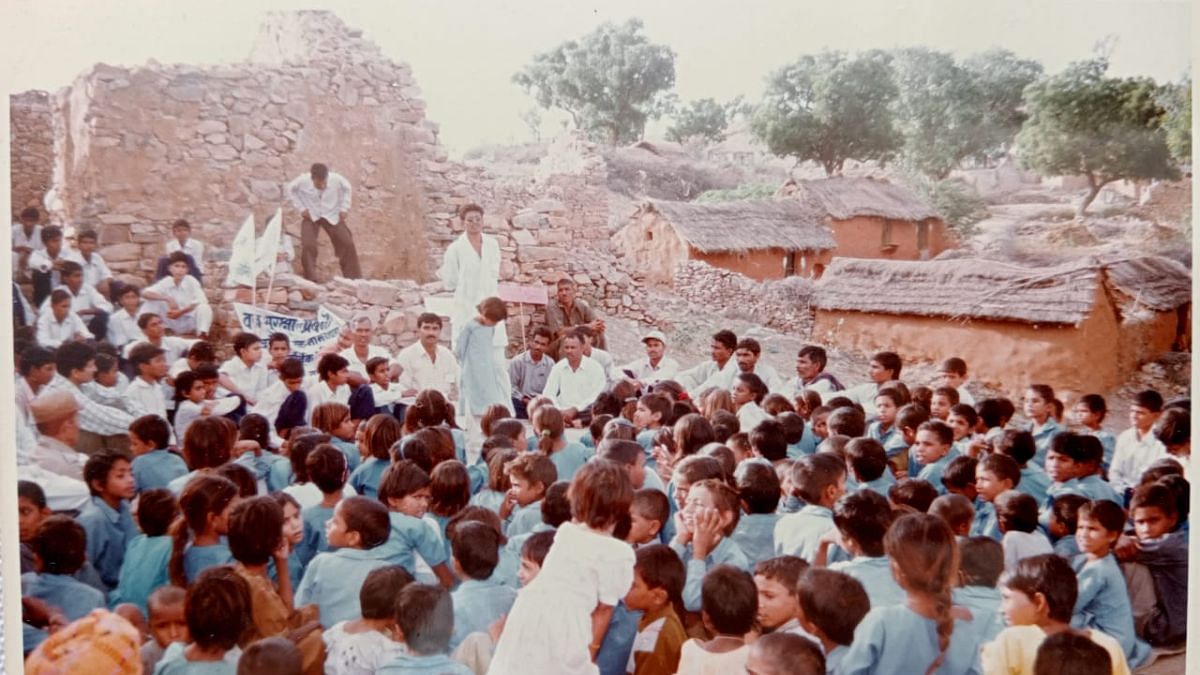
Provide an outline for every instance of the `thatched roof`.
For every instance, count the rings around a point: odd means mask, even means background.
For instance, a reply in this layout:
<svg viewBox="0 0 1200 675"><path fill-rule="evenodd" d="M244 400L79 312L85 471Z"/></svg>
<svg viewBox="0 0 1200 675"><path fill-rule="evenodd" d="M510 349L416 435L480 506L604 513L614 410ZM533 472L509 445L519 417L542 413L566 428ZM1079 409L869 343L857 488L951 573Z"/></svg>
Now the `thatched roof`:
<svg viewBox="0 0 1200 675"><path fill-rule="evenodd" d="M809 206L793 201L769 200L743 200L713 203L700 203L647 200L635 215L635 223L644 213L654 212L662 216L686 243L702 253L737 252L774 248L789 250L832 250L836 245L825 216Z"/></svg>
<svg viewBox="0 0 1200 675"><path fill-rule="evenodd" d="M1114 259L1105 262L1108 283L1116 291L1119 298L1154 311L1170 311L1191 301L1191 274L1189 269L1176 261L1161 256L1140 256L1142 257Z"/></svg>
<svg viewBox="0 0 1200 675"><path fill-rule="evenodd" d="M899 261L835 258L816 285L814 306L818 309L865 312L898 315L938 316L960 319L992 320L1047 324L1079 324L1091 313L1102 271L1098 262L1091 259L1048 268L1029 268L981 259L962 259L939 261Z"/></svg>
<svg viewBox="0 0 1200 675"><path fill-rule="evenodd" d="M835 177L821 180L808 180L798 181L790 179L777 191L776 195L808 202L828 213L834 220L843 220L861 216L886 218L891 220L918 221L938 217L937 213L909 189L880 178L870 178Z"/></svg>

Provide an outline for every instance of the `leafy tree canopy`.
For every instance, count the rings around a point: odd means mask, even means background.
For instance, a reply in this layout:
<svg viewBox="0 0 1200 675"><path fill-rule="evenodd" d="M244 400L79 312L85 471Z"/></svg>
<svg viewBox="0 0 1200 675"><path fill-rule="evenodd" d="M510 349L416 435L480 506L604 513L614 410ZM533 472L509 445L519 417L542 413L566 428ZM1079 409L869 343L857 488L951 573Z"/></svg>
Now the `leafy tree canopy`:
<svg viewBox="0 0 1200 675"><path fill-rule="evenodd" d="M679 109L674 116L674 122L666 131L667 138L672 141L682 143L690 139L700 139L704 141L716 143L724 141L729 124L742 106L741 98L739 97L730 102L723 104L711 98L698 99Z"/></svg>

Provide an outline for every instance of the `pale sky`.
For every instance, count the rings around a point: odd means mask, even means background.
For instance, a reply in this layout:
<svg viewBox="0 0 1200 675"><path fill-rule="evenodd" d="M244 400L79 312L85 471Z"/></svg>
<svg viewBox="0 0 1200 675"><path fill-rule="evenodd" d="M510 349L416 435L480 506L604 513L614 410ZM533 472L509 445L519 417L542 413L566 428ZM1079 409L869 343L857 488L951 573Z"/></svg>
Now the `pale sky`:
<svg viewBox="0 0 1200 675"><path fill-rule="evenodd" d="M137 66L152 58L161 63L215 64L244 61L265 10L329 7L351 26L362 29L392 59L409 62L426 101L428 118L440 124L442 141L454 156L481 143L528 141L531 135L519 116L535 104L510 78L536 54L588 32L603 21L641 17L650 40L669 45L676 53L677 93L683 101L707 96L723 101L740 94L757 101L767 74L798 56L826 48L846 50L922 45L965 55L997 45L1042 62L1050 73L1089 55L1099 39L1116 35L1112 75L1149 75L1161 81L1178 79L1186 73L1191 59L1191 11L1189 2L1144 0L1123 2L1027 0L985 1L947 0L809 2L797 0L592 1L551 0L294 2L289 0L110 0L1 0L8 30L3 78L8 90L58 89L96 62ZM552 131L554 115L542 111L548 133Z"/></svg>

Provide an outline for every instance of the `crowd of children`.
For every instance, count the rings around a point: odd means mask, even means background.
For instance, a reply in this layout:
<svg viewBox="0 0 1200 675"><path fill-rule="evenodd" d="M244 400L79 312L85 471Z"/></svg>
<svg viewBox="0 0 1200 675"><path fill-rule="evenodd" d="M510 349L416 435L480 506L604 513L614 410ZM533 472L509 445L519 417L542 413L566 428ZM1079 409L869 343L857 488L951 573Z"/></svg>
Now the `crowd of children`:
<svg viewBox="0 0 1200 675"><path fill-rule="evenodd" d="M691 395L676 380L613 380L589 406L559 409L549 397L528 397L528 422L513 419L508 391L491 380L491 335L505 308L486 300L458 342L460 411L438 389L422 389L407 407L385 393L397 384L386 357L358 362L327 352L310 378L281 336L235 335L220 367L199 303L190 301L187 237L167 260L171 275L140 294L117 288L125 316L107 323L122 336L142 299L163 303L162 314L139 315L135 341L98 345L95 322L80 324L75 266L52 266L64 287L50 290L35 342L19 344L18 438L33 448L21 458L19 502L26 669L32 673L68 673L84 664L114 664L111 672L264 674L585 673L652 675L715 673L1050 673L1066 659L1090 673L1127 673L1180 646L1186 634L1189 405L1144 390L1131 403L1129 428L1115 436L1103 430L1105 400L1094 393L1061 403L1047 384L1031 385L1018 405L1003 397L972 399L962 359L946 359L935 383L904 383L898 354L875 354L869 383L851 388L804 372L826 355L813 345L799 352L798 379L821 385L786 391L780 377L754 374L759 345L735 342L750 368ZM472 444L457 420L478 426L481 444ZM162 325L177 333L200 333L200 341L172 341ZM569 358L588 336L567 332Z"/></svg>

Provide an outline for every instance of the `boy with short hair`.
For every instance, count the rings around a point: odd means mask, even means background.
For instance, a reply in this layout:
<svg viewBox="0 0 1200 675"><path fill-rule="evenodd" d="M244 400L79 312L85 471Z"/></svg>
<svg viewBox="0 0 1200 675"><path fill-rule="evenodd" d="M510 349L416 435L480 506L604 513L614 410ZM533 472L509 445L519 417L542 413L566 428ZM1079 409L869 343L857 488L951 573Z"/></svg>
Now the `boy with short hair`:
<svg viewBox="0 0 1200 675"><path fill-rule="evenodd" d="M848 473L854 480L859 490L868 489L886 497L887 491L896 481L890 472L886 450L879 442L868 438L856 438L847 443L845 450Z"/></svg>
<svg viewBox="0 0 1200 675"><path fill-rule="evenodd" d="M137 375L125 389L124 394L130 408L143 415L156 415L165 419L167 415L167 408L162 386L162 381L166 376L168 368L164 350L148 343L143 342L135 345L129 353L129 362Z"/></svg>
<svg viewBox="0 0 1200 675"><path fill-rule="evenodd" d="M262 347L260 337L243 331L235 336L232 344L234 356L222 364L219 369L221 386L233 394L241 397L248 408L255 406L261 393L269 386L269 378L266 365L262 363Z"/></svg>
<svg viewBox="0 0 1200 675"><path fill-rule="evenodd" d="M942 386L934 389L931 399L930 412L933 419L945 422L947 421L952 407L958 404L958 394L957 390L951 387Z"/></svg>
<svg viewBox="0 0 1200 675"><path fill-rule="evenodd" d="M1005 626L1001 608L1001 593L997 586L1000 577L1004 570L1004 553L1001 543L987 537L971 537L960 542L960 578L958 586L952 590L953 602L970 610L974 625L978 627L983 637L980 643L987 643L994 639Z"/></svg>
<svg viewBox="0 0 1200 675"><path fill-rule="evenodd" d="M1032 462L1037 450L1033 435L1028 430L1010 430L1004 430L994 445L995 452L1007 455L1016 461L1020 469L1020 480L1014 488L1031 496L1037 504L1045 503L1051 480L1044 470Z"/></svg>
<svg viewBox="0 0 1200 675"><path fill-rule="evenodd" d="M665 422L671 415L673 403L666 395L659 393L650 393L640 397L637 402L633 419L634 424L638 431L636 441L642 446L653 467L652 453L654 438Z"/></svg>
<svg viewBox="0 0 1200 675"><path fill-rule="evenodd" d="M71 310L86 322L91 333L99 339L106 336L109 316L112 311L112 304L93 287L85 282L83 267L75 260L67 260L62 265L60 274L63 284L57 288L65 290L71 295ZM45 311L47 308L44 302L39 311Z"/></svg>
<svg viewBox="0 0 1200 675"><path fill-rule="evenodd" d="M136 521L141 531L128 542L116 586L110 594L110 604L131 603L139 608L144 615L147 611L149 600L153 591L159 587L170 583L168 575L168 562L174 545L168 530L180 512L173 492L164 488L153 488L139 493Z"/></svg>
<svg viewBox="0 0 1200 675"><path fill-rule="evenodd" d="M818 638L825 653L826 673L841 673L840 664L854 638L854 634L859 624L871 608L871 602L861 583L856 579L843 573L814 566L805 573L799 586L799 602L801 610L801 625L809 632Z"/></svg>
<svg viewBox="0 0 1200 675"><path fill-rule="evenodd" d="M146 641L140 652L144 673L153 673L156 665L162 658L167 647L174 642L186 643L190 642L187 624L184 613L186 590L177 586L166 585L158 588L150 595L147 601L149 631L151 639Z"/></svg>
<svg viewBox="0 0 1200 675"><path fill-rule="evenodd" d="M749 441L754 454L774 465L788 457L788 445L782 424L774 419L764 419L749 431Z"/></svg>
<svg viewBox="0 0 1200 675"><path fill-rule="evenodd" d="M1098 394L1086 394L1077 401L1072 410L1075 420L1083 429L1083 433L1094 436L1099 439L1104 450L1103 469L1106 473L1111 465L1116 445L1116 438L1112 433L1105 430L1101 426L1107 414L1107 408L1105 398Z"/></svg>
<svg viewBox="0 0 1200 675"><path fill-rule="evenodd" d="M949 387L955 389L958 395L959 403L973 406L976 402L966 386L968 372L966 362L958 357L951 357L946 359L940 364L938 378L940 386Z"/></svg>
<svg viewBox="0 0 1200 675"><path fill-rule="evenodd" d="M54 378L56 371L56 367L53 353L43 347L35 345L20 352L19 377L16 384L16 404L18 412L30 427L35 424L30 407L31 403Z"/></svg>
<svg viewBox="0 0 1200 675"><path fill-rule="evenodd" d="M18 480L18 516L20 551L20 573L23 574L34 571L35 558L31 544L41 522L52 514L51 510L47 507L46 496L41 486L34 482L25 480Z"/></svg>
<svg viewBox="0 0 1200 675"><path fill-rule="evenodd" d="M661 544L654 544L637 549L633 584L623 602L630 611L642 613L625 672L635 675L669 675L676 672L681 648L687 637L675 607L680 603L685 577L684 565L670 548Z"/></svg>
<svg viewBox="0 0 1200 675"><path fill-rule="evenodd" d="M37 319L37 343L47 348L56 348L66 342L91 340L95 337L79 317L71 308L73 296L65 289L59 288L50 293L46 302L49 306L49 311L42 310Z"/></svg>
<svg viewBox="0 0 1200 675"><path fill-rule="evenodd" d="M119 349L123 349L132 342L143 340L145 336L137 324L137 320L142 312L140 289L133 285L122 285L117 298L120 308L111 314L109 318L106 338L108 342Z"/></svg>
<svg viewBox="0 0 1200 675"><path fill-rule="evenodd" d="M976 468L976 484L977 498L975 502L975 516L971 531L971 536L985 536L999 542L1003 537L995 510L995 499L1004 492L1016 488L1021 479L1020 468L1012 457L997 453L989 453L978 462Z"/></svg>
<svg viewBox="0 0 1200 675"><path fill-rule="evenodd" d="M272 429L279 433L278 422L286 409L291 410L299 408L298 419L294 419L292 426L304 421L307 404L307 396L302 389L305 376L303 363L298 359L288 357L277 369L276 381L261 392L256 403L248 412L259 414L266 418Z"/></svg>
<svg viewBox="0 0 1200 675"><path fill-rule="evenodd" d="M318 363L318 373L319 381L305 390L308 406L306 421L311 422L312 411L319 405L331 401L349 405L351 389L348 383L350 378L349 361L340 355L331 353L322 356Z"/></svg>
<svg viewBox="0 0 1200 675"><path fill-rule="evenodd" d="M921 513L927 513L934 500L939 496L937 490L927 481L915 478L905 478L897 481L888 491L888 501L895 507L905 506Z"/></svg>
<svg viewBox="0 0 1200 675"><path fill-rule="evenodd" d="M169 264L171 255L177 252L183 253L189 268L189 273L199 281L203 278L199 268L203 265L205 244L191 237L192 233L190 223L184 219L177 219L172 225L172 238L165 243L165 255L159 262L159 272L155 275L158 280L168 275L165 269Z"/></svg>
<svg viewBox="0 0 1200 675"><path fill-rule="evenodd" d="M504 468L510 479L511 487L500 509L500 516L506 527L505 534L509 539L534 530L535 526L542 522L541 505L547 490L557 479L557 469L552 461L541 453L524 453L506 464Z"/></svg>
<svg viewBox="0 0 1200 675"><path fill-rule="evenodd" d="M473 671L465 665L451 659L446 653L448 649L454 626L454 615L451 597L446 590L438 586L413 583L406 586L396 598L396 632L407 648L406 652L397 657L376 671L377 675L416 675L435 672L441 675L473 675Z"/></svg>
<svg viewBox="0 0 1200 675"><path fill-rule="evenodd" d="M492 576L499 562L500 548L500 533L490 525L478 522L459 522L451 535L452 566L454 571L461 582L451 594L455 618L450 648L455 649L471 632L485 632L492 623L509 612L516 598L517 592Z"/></svg>
<svg viewBox="0 0 1200 675"><path fill-rule="evenodd" d="M780 482L774 468L758 462L744 462L735 473L736 485L743 514L730 538L739 546L751 561L764 560L774 555L774 530L779 518L776 512L781 496Z"/></svg>
<svg viewBox="0 0 1200 675"><path fill-rule="evenodd" d="M894 518L890 505L884 497L872 491L861 491L845 495L834 505L833 516L837 530L823 537L821 550L818 554L816 564L821 567L824 560L822 554L832 542L843 546L854 558L828 565L829 569L850 575L860 582L868 595L872 608L901 604L906 601L905 593L893 576L890 561L885 553L883 539Z"/></svg>
<svg viewBox="0 0 1200 675"><path fill-rule="evenodd" d="M303 529L302 540L295 546L295 552L305 566L319 553L331 550L326 537L326 523L333 517L337 504L342 500L344 487L349 475L347 461L344 454L332 445L324 443L315 447L305 460L305 466L309 479L322 493L321 503L301 509Z"/></svg>
<svg viewBox="0 0 1200 675"><path fill-rule="evenodd" d="M47 518L40 524L32 542L36 571L21 576L22 596L36 598L60 609L68 621L73 621L87 615L91 610L105 607L104 593L77 580L72 576L82 568L86 560L86 535L83 527L73 519L58 514Z"/></svg>
<svg viewBox="0 0 1200 675"><path fill-rule="evenodd" d="M916 462L922 467L916 477L933 485L939 494L945 494L946 489L942 481L942 476L951 458L950 452L953 441L953 432L945 423L937 420L932 420L919 425L913 450Z"/></svg>
<svg viewBox="0 0 1200 675"><path fill-rule="evenodd" d="M162 316L165 326L177 334L196 333L202 339L206 339L213 319L213 312L199 281L194 277L189 276L189 266L186 254L176 251L167 257L169 276L163 278L145 289L142 294L145 299L160 303L157 313Z"/></svg>
<svg viewBox="0 0 1200 675"><path fill-rule="evenodd" d="M1045 535L1038 530L1038 512L1037 505L1029 495L1013 490L999 494L995 501L996 511L1000 529L1004 534L1002 542L1005 560L1005 572L1013 572L1021 559L1053 552L1052 545Z"/></svg>
<svg viewBox="0 0 1200 675"><path fill-rule="evenodd" d="M625 540L636 548L660 542L663 529L670 516L670 504L665 492L652 488L642 488L635 491L633 500L630 507L631 529Z"/></svg>
<svg viewBox="0 0 1200 675"><path fill-rule="evenodd" d="M1076 436L1076 442L1078 449L1078 457L1077 461L1079 489L1090 499L1106 499L1120 505L1124 503L1123 496L1118 493L1101 475L1104 458L1104 449L1101 441L1096 435L1081 434Z"/></svg>
<svg viewBox="0 0 1200 675"><path fill-rule="evenodd" d="M960 494L948 493L938 497L931 503L928 513L942 519L949 527L959 541L969 536L970 530L974 520L975 512L970 500Z"/></svg>
<svg viewBox="0 0 1200 675"><path fill-rule="evenodd" d="M754 570L754 581L758 594L758 608L757 621L764 633L792 633L808 638L814 637L802 627L800 606L798 596L801 577L810 566L806 561L795 556L785 555L762 560L756 564Z"/></svg>
<svg viewBox="0 0 1200 675"><path fill-rule="evenodd" d="M845 492L846 474L844 461L839 456L827 453L819 453L796 460L792 468L793 494L807 504L796 513L783 516L777 522L774 534L776 554L788 554L800 557L811 563L817 553L821 537L834 528L832 507ZM840 547L830 552L830 561L843 560L848 558Z"/></svg>
<svg viewBox="0 0 1200 675"><path fill-rule="evenodd" d="M864 414L870 419L876 415L875 399L876 395L881 386L890 381L899 380L902 367L902 362L900 356L894 352L885 351L873 354L869 367L869 375L870 381L851 388L842 393L847 397L862 406Z"/></svg>
<svg viewBox="0 0 1200 675"><path fill-rule="evenodd" d="M164 488L172 481L188 473L187 466L182 457L168 449L171 437L171 430L165 419L158 415L144 415L134 420L129 428L130 448L134 456L131 468L135 485L135 491L139 493L149 489Z"/></svg>
<svg viewBox="0 0 1200 675"><path fill-rule="evenodd" d="M1163 406L1163 397L1155 390L1144 390L1137 394L1130 406L1129 418L1131 427L1118 435L1108 479L1119 494L1124 494L1139 484L1142 472L1157 460L1167 455L1166 449L1153 432L1154 423L1161 414Z"/></svg>
<svg viewBox="0 0 1200 675"><path fill-rule="evenodd" d="M919 427L930 420L929 412L921 405L914 403L903 405L897 412L895 426L900 433L893 434L884 447L889 463L896 478L915 477L921 468L911 447L916 444L916 437Z"/></svg>
<svg viewBox="0 0 1200 675"><path fill-rule="evenodd" d="M62 283L61 272L63 265L68 259L63 249L63 230L56 226L47 226L41 229L40 238L42 245L40 249L32 249L28 259L28 267L33 284L33 306L41 306L46 297Z"/></svg>
<svg viewBox="0 0 1200 675"><path fill-rule="evenodd" d="M1135 616L1138 634L1154 646L1171 646L1183 641L1187 632L1188 564L1188 532L1181 528L1177 529L1179 514L1175 495L1167 486L1157 483L1142 486L1134 491L1130 509L1137 541L1131 556L1124 557L1127 562L1145 566L1153 579L1156 603L1147 616Z"/></svg>
<svg viewBox="0 0 1200 675"><path fill-rule="evenodd" d="M87 555L105 585L110 589L117 586L128 543L137 535L138 531L132 517L129 502L136 494L130 460L127 456L109 451L93 454L84 465L83 478L92 496L77 518L87 534Z"/></svg>
<svg viewBox="0 0 1200 675"><path fill-rule="evenodd" d="M109 296L111 288L111 282L113 275L100 254L96 252L98 245L98 237L96 231L88 229L79 233L76 238L77 250L68 254L69 258L81 266L84 276L84 284L98 291L100 295L105 297Z"/></svg>
<svg viewBox="0 0 1200 675"><path fill-rule="evenodd" d="M976 474L977 460L971 456L956 455L952 445L951 452L952 458L946 466L941 479L946 494L956 494L965 497L969 502L974 502L977 496Z"/></svg>

